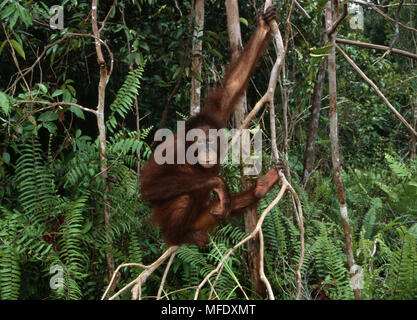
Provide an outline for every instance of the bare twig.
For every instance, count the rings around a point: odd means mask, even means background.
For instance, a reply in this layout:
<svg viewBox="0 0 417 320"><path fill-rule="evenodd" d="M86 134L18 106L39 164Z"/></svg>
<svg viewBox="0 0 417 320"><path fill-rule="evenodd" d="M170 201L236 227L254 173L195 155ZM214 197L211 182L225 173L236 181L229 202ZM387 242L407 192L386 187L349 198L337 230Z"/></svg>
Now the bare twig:
<svg viewBox="0 0 417 320"><path fill-rule="evenodd" d="M50 108L56 106L64 105L68 105L76 107L84 111L92 113L96 115L97 113L97 111L89 108L87 108L75 103L62 101L58 102L41 101L35 100L19 100L16 102L20 104L23 103L43 104L49 105Z"/></svg>
<svg viewBox="0 0 417 320"><path fill-rule="evenodd" d="M100 34L103 29L113 9L116 4L116 1L114 1L109 10L104 19L101 23L101 26L98 31L99 31Z"/></svg>
<svg viewBox="0 0 417 320"><path fill-rule="evenodd" d="M175 6L179 12L180 16L182 17L183 15L181 10L177 2L177 0L174 0Z"/></svg>
<svg viewBox="0 0 417 320"><path fill-rule="evenodd" d="M390 21L395 23L395 19L392 18L385 14L382 10L377 7L377 5L371 2L356 0L350 0L350 2L358 3L359 4L368 6L372 7L375 11L381 15L386 19ZM414 28L403 24L400 22L398 22L398 25L408 30L412 31L417 32L417 29Z"/></svg>
<svg viewBox="0 0 417 320"><path fill-rule="evenodd" d="M173 246L168 248L166 252L154 262L150 265L146 266L141 265L145 270L134 280L132 281L124 287L111 297L110 296L109 301L114 299L130 287L134 286L132 290L132 300L141 299L141 286L146 280L164 261L178 250L179 246ZM102 298L104 300L104 294Z"/></svg>
<svg viewBox="0 0 417 320"><path fill-rule="evenodd" d="M107 288L102 296L101 300L104 300L110 290L110 288L114 286L113 281L114 283L117 274L120 270L121 268L128 267L135 267L146 268L146 266L142 264L136 263L126 263L118 266L116 270L114 272Z"/></svg>
<svg viewBox="0 0 417 320"><path fill-rule="evenodd" d="M301 202L298 196L298 195L294 189L291 185L292 184L288 184L288 187L292 194L292 195L295 200L297 207L296 214L300 232L300 255L299 262L297 266L296 274L297 278L297 291L296 300L302 299L301 298L302 289L301 286L301 271L304 260L305 251L304 230L304 223L303 212Z"/></svg>
<svg viewBox="0 0 417 320"><path fill-rule="evenodd" d="M58 44L64 40L70 35L68 33L63 36L63 37L52 43L45 46L42 52L31 66L23 70L22 69L22 74L14 80L13 84L10 85L6 91L6 92L12 90L22 78L22 76L24 76L30 72L32 72L35 66L40 62L42 58L46 53L48 49ZM84 20L80 28L83 28L87 22L89 15L90 17L90 12L87 17ZM38 23L47 27L49 27L49 24L45 24L41 21L34 19L34 21Z"/></svg>
<svg viewBox="0 0 417 320"><path fill-rule="evenodd" d="M380 7L385 8L398 6L399 4L397 3L393 3L395 4L379 5L376 6ZM417 6L417 3L404 3L401 5L406 6Z"/></svg>
<svg viewBox="0 0 417 320"><path fill-rule="evenodd" d="M259 233L260 253L260 278L264 283L266 287L268 294L270 300L275 300L275 298L270 283L267 278L264 271L264 238L262 230L262 228L260 228Z"/></svg>
<svg viewBox="0 0 417 320"><path fill-rule="evenodd" d="M234 252L241 246L245 243L251 239L255 238L259 231L263 223L265 217L272 209L281 199L287 189L288 183L284 177L283 183L280 191L277 196L262 213L255 228L247 237L242 240L226 253L221 260L215 269L210 272L200 283L197 287L194 298L195 300L198 298L200 291L205 284L211 277L213 275L218 272L222 267L222 266L230 256Z"/></svg>
<svg viewBox="0 0 417 320"><path fill-rule="evenodd" d="M218 295L215 289L215 287L219 279L224 267L224 263L219 270L216 277L215 281L212 284L210 280L208 280L208 281L211 287L210 294L208 300L211 300L213 293L218 297Z"/></svg>
<svg viewBox="0 0 417 320"><path fill-rule="evenodd" d="M107 73L107 78L110 78L111 75L113 70L114 61L113 54L109 47L107 43L100 38L96 38L98 37L96 35L79 33L69 32L67 32L68 35L84 37L88 37L93 38L96 40L95 44L97 45L97 40L98 42L99 40L99 44L103 44L107 51L109 55L110 65L109 69Z"/></svg>
<svg viewBox="0 0 417 320"><path fill-rule="evenodd" d="M176 251L173 251L168 262L162 278L160 286L158 292L157 296L157 300L160 300L164 284L165 283L168 272L172 264L174 258L176 254Z"/></svg>
<svg viewBox="0 0 417 320"><path fill-rule="evenodd" d="M349 45L354 45L360 47L371 49L382 50L389 50L389 47L387 46L380 45L369 43L351 40L346 39L336 38L336 43L339 43ZM398 54L417 60L417 54L402 50L394 48L390 48L392 52Z"/></svg>
<svg viewBox="0 0 417 320"><path fill-rule="evenodd" d="M378 63L381 60L392 51L393 48L398 39L399 35L399 21L400 11L402 7L403 3L403 0L400 0L399 4L396 11L395 25L395 29L394 36L390 45L388 49L379 59L376 60L374 64Z"/></svg>
<svg viewBox="0 0 417 320"><path fill-rule="evenodd" d="M29 86L23 74L19 64L18 60L16 56L15 51L10 39L7 31L3 23L2 25L6 39L10 47L12 55L13 60L15 64L21 79L23 79L23 81L26 87L27 92L31 95L31 91ZM31 98L33 98L32 95Z"/></svg>
<svg viewBox="0 0 417 320"><path fill-rule="evenodd" d="M311 17L306 11L299 3L299 2L295 0L295 4L297 7L303 14L305 16L309 19L311 19Z"/></svg>
<svg viewBox="0 0 417 320"><path fill-rule="evenodd" d="M336 48L351 65L361 76L371 87L373 87L376 92L383 100L388 107L393 111L395 115L407 128L410 132L412 134L416 136L417 136L417 132L414 129L404 118L392 105L378 87L372 80L368 78L365 74L355 63L340 47L336 45Z"/></svg>
<svg viewBox="0 0 417 320"><path fill-rule="evenodd" d="M330 28L326 30L327 36L329 37L336 31L338 27L347 15L348 13L348 1L344 1L343 8L343 12L341 16L334 22Z"/></svg>

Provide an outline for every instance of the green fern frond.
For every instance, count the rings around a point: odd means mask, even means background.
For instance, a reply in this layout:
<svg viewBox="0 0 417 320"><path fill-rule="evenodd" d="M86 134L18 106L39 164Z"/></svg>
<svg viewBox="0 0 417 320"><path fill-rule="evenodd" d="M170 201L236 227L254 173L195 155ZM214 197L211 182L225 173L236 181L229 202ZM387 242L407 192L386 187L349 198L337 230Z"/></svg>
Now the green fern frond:
<svg viewBox="0 0 417 320"><path fill-rule="evenodd" d="M385 158L387 161L390 168L395 174L397 177L402 178L410 178L411 176L411 172L409 168L403 163L398 161L388 154L385 154Z"/></svg>
<svg viewBox="0 0 417 320"><path fill-rule="evenodd" d="M350 279L348 271L345 265L345 259L346 257L339 246L328 236L328 231L327 226L323 223L320 224L320 234L311 248L311 250L314 255L318 274L323 280L322 284L324 289L332 299L353 299L353 292L350 286Z"/></svg>
<svg viewBox="0 0 417 320"><path fill-rule="evenodd" d="M83 231L84 230L83 226L84 220L83 213L85 210L88 195L82 195L78 200L67 202L64 206L65 221L61 227L61 233L62 235L58 242L60 248L59 253L59 257L65 267L65 286L67 287L66 291L71 293L66 297L69 299L80 299L82 296L79 286L77 282L85 278L89 260L82 245Z"/></svg>
<svg viewBox="0 0 417 320"><path fill-rule="evenodd" d="M388 285L392 292L391 297L395 299L416 299L417 297L417 236L408 232L408 230L403 226L396 229L401 239L401 244L397 246L392 255L390 274L388 281Z"/></svg>
<svg viewBox="0 0 417 320"><path fill-rule="evenodd" d="M4 217L0 219L0 236L1 240L0 245L0 296L1 300L16 300L19 298L21 277L20 262L19 264L20 258L15 243L18 236L18 218L21 214L15 211L11 212L2 207L1 208Z"/></svg>
<svg viewBox="0 0 417 320"><path fill-rule="evenodd" d="M380 198L375 198L371 200L371 202L370 207L363 219L362 226L365 232L364 236L368 239L370 239L372 235L374 228L378 211L382 209L382 202Z"/></svg>
<svg viewBox="0 0 417 320"><path fill-rule="evenodd" d="M43 152L39 143L34 138L32 145L24 144L21 149L21 155L17 161L16 170L16 178L18 184L19 200L27 215L32 218L32 223L44 223L48 216L53 216L57 214L59 203L56 191L54 177L50 170L45 166L42 157Z"/></svg>
<svg viewBox="0 0 417 320"><path fill-rule="evenodd" d="M140 87L140 81L142 77L144 65L140 65L134 70L129 72L123 84L117 93L114 101L110 106L111 113L106 123L108 130L113 133L117 126L116 114L120 116L123 120L127 114L130 110L135 98L138 94Z"/></svg>

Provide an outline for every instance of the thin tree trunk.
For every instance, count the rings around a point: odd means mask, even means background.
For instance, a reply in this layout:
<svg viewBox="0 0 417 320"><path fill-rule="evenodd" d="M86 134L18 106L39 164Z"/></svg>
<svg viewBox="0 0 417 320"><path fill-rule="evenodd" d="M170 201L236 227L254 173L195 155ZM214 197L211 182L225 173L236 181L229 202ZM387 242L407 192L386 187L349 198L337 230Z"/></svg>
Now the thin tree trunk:
<svg viewBox="0 0 417 320"><path fill-rule="evenodd" d="M105 92L107 83L109 76L103 55L100 40L100 32L97 25L97 0L92 0L92 27L95 38L95 44L97 60L100 70L100 78L98 88L97 122L99 133L99 144L101 168L101 176L105 182L105 191L103 197L104 215L104 219L108 242L108 249L106 253L106 260L109 282L115 270L114 263L114 258L110 252L112 248L112 242L108 231L111 229L111 214L109 202L107 195L109 191L107 158L106 151L106 133L104 112L105 104Z"/></svg>
<svg viewBox="0 0 417 320"><path fill-rule="evenodd" d="M417 132L417 97L414 99L412 103L412 121L413 127ZM416 150L416 137L415 135L411 135L410 148L410 158L413 160L415 160L417 151Z"/></svg>
<svg viewBox="0 0 417 320"><path fill-rule="evenodd" d="M280 88L281 90L282 103L283 113L284 135L284 154L285 162L288 163L289 158L288 155L289 146L288 145L289 138L288 121L288 108L289 92L287 84L286 69L285 63L284 61L283 68L283 69L281 73L282 79ZM286 172L286 176L289 182L291 182L291 178L289 166L287 165L285 167Z"/></svg>
<svg viewBox="0 0 417 320"><path fill-rule="evenodd" d="M333 174L334 182L336 186L338 199L340 207L341 218L344 230L345 241L347 260L351 278L355 276L354 269L355 263L352 244L352 235L350 226L341 173L341 166L339 150L338 129L338 116L337 93L336 62L336 45L335 41L337 32L334 27L332 13L332 5L330 1L326 3L325 14L326 30L334 30L333 32L328 34L329 39L329 43L333 46L328 57L328 72L329 84L330 106L329 116L330 120L330 135L332 155L332 160L334 172ZM355 299L361 299L361 292L359 288L353 288ZM338 20L339 16L337 1L335 1L334 16L335 17L334 21Z"/></svg>
<svg viewBox="0 0 417 320"><path fill-rule="evenodd" d="M242 46L238 2L237 0L225 0L226 5L227 19L229 42L231 54L231 60L235 60L239 57ZM262 298L265 294L265 285L260 276L260 254L259 236L249 241L248 242L248 264L252 282L254 285L255 290ZM249 233L253 231L257 224L258 218L257 206L252 206L246 209L244 213L245 231ZM238 104L234 115L236 127L240 128L247 115L247 107L246 92L240 100ZM245 178L242 170L241 178L243 189L244 190L250 189L251 182Z"/></svg>
<svg viewBox="0 0 417 320"><path fill-rule="evenodd" d="M313 169L315 158L315 146L316 142L319 123L321 106L321 102L323 94L323 90L325 78L326 68L326 59L323 59L319 64L317 76L317 80L315 84L313 95L313 99L309 124L308 128L307 137L306 149L304 153L304 162L303 181L307 189L308 188L311 174Z"/></svg>
<svg viewBox="0 0 417 320"><path fill-rule="evenodd" d="M139 141L140 139L140 117L138 99L137 95L135 95L134 105L135 105L136 124L137 138ZM139 194L140 188L140 176L141 162L140 153L138 153L137 158L137 173L136 171L137 177L136 194ZM127 28L127 26L125 18L125 13L124 8L120 8L120 10L122 17L122 21L125 27ZM131 48L129 38L130 37L126 36L127 47L128 51L128 55L132 54L131 53ZM133 63L129 63L129 70L131 73L134 69Z"/></svg>
<svg viewBox="0 0 417 320"><path fill-rule="evenodd" d="M195 22L193 35L192 54L191 71L192 69L191 91L190 104L190 114L193 115L199 112L201 108L201 83L199 79L201 79L202 65L202 40L199 40L203 34L204 22L204 0L196 0L195 7Z"/></svg>
<svg viewBox="0 0 417 320"><path fill-rule="evenodd" d="M417 96L414 96L412 102L412 123L413 129L417 131ZM416 143L416 137L415 135L411 135L410 146L410 156L411 160L415 160L417 156ZM414 26L414 15L412 10L410 10L410 24L413 28ZM415 50L417 53L417 43L415 35L413 32L412 36L413 42L415 46ZM411 70L412 69L414 68L414 63L412 59L410 59Z"/></svg>
<svg viewBox="0 0 417 320"><path fill-rule="evenodd" d="M284 139L283 146L284 144L283 152L283 156L287 165L289 160L288 151L289 149L288 144L289 137L288 122L288 89L286 85L287 80L286 76L286 72L285 61L283 64L281 75L281 80L279 81L281 94L283 114L283 126L284 130L283 131ZM287 192L287 209L285 215L291 218L292 214L290 207L290 202L291 204L290 198L291 198L294 206L294 200L291 194ZM291 177L290 172L289 165L285 166L286 177L290 183L291 181ZM296 209L296 207L293 208ZM274 118L275 120L275 115Z"/></svg>

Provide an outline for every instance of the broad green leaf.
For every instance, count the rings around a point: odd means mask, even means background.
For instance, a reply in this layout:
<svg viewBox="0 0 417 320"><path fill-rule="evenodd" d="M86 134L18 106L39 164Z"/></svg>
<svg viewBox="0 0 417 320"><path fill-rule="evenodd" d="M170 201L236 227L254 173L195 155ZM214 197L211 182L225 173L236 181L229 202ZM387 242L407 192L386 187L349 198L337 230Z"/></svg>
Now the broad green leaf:
<svg viewBox="0 0 417 320"><path fill-rule="evenodd" d="M46 86L44 84L40 83L37 84L39 88L42 92L42 93L46 94L48 90Z"/></svg>
<svg viewBox="0 0 417 320"><path fill-rule="evenodd" d="M178 66L177 69L175 71L173 76L172 77L173 80L175 80L178 76L181 70L180 66L179 68Z"/></svg>
<svg viewBox="0 0 417 320"><path fill-rule="evenodd" d="M0 56L1 54L3 49L7 42L7 40L4 40L0 46Z"/></svg>
<svg viewBox="0 0 417 320"><path fill-rule="evenodd" d="M51 111L47 111L43 113L38 117L38 121L54 121L58 119L58 115L55 113Z"/></svg>
<svg viewBox="0 0 417 320"><path fill-rule="evenodd" d="M330 46L326 46L319 48L314 48L310 49L311 53L312 54L319 55L328 54L329 52L333 47L332 45L328 45Z"/></svg>
<svg viewBox="0 0 417 320"><path fill-rule="evenodd" d="M319 8L321 8L325 6L328 1L329 0L319 0L317 1L318 3Z"/></svg>
<svg viewBox="0 0 417 320"><path fill-rule="evenodd" d="M10 154L6 152L4 152L2 156L5 163L8 164L10 163Z"/></svg>
<svg viewBox="0 0 417 320"><path fill-rule="evenodd" d="M22 47L19 42L18 42L15 40L10 40L10 41L12 45L12 46L21 57L25 60L25 53Z"/></svg>
<svg viewBox="0 0 417 320"><path fill-rule="evenodd" d="M9 25L10 29L13 29L16 23L19 16L19 14L16 10L11 17L9 19Z"/></svg>
<svg viewBox="0 0 417 320"><path fill-rule="evenodd" d="M120 24L116 26L115 26L113 30L114 33L116 33L123 29L124 27L124 26ZM127 32L126 33L129 37L129 33Z"/></svg>
<svg viewBox="0 0 417 320"><path fill-rule="evenodd" d="M72 111L78 118L85 119L84 112L79 108L74 106L70 106L70 111Z"/></svg>
<svg viewBox="0 0 417 320"><path fill-rule="evenodd" d="M14 4L10 4L2 13L0 17L0 19L4 20L5 19L9 16L14 12L15 12L16 8Z"/></svg>
<svg viewBox="0 0 417 320"><path fill-rule="evenodd" d="M245 18L241 17L240 16L239 21L247 27L248 27L248 22Z"/></svg>
<svg viewBox="0 0 417 320"><path fill-rule="evenodd" d="M138 65L142 65L144 61L142 54L139 51L135 56L135 63Z"/></svg>
<svg viewBox="0 0 417 320"><path fill-rule="evenodd" d="M219 58L221 59L224 57L216 50L214 49L210 49L208 50Z"/></svg>
<svg viewBox="0 0 417 320"><path fill-rule="evenodd" d="M10 104L8 97L6 94L0 91L0 106L3 110L6 115L8 115L11 107Z"/></svg>
<svg viewBox="0 0 417 320"><path fill-rule="evenodd" d="M63 94L63 101L68 102L72 102L72 98L70 92L66 90L65 90Z"/></svg>
<svg viewBox="0 0 417 320"><path fill-rule="evenodd" d="M70 85L69 86L67 83L66 88L70 93L73 97L74 96L76 95L76 91L74 87Z"/></svg>
<svg viewBox="0 0 417 320"><path fill-rule="evenodd" d="M140 42L139 45L141 48L149 52L150 50L150 49L147 43L143 42Z"/></svg>
<svg viewBox="0 0 417 320"><path fill-rule="evenodd" d="M52 93L52 97L55 97L63 94L65 92L63 91L65 90L59 89L57 90Z"/></svg>
<svg viewBox="0 0 417 320"><path fill-rule="evenodd" d="M35 127L36 127L36 119L32 116L30 116L26 119Z"/></svg>
<svg viewBox="0 0 417 320"><path fill-rule="evenodd" d="M114 17L116 13L116 6L113 6L112 9L110 16L110 18L114 18Z"/></svg>
<svg viewBox="0 0 417 320"><path fill-rule="evenodd" d="M32 24L32 18L30 14L29 14L27 9L23 8L19 3L18 7L19 13L21 19L24 23L26 27L27 27Z"/></svg>
<svg viewBox="0 0 417 320"><path fill-rule="evenodd" d="M43 122L43 127L44 127L52 134L56 133L57 129L57 127L54 123L50 122L45 122L44 124Z"/></svg>

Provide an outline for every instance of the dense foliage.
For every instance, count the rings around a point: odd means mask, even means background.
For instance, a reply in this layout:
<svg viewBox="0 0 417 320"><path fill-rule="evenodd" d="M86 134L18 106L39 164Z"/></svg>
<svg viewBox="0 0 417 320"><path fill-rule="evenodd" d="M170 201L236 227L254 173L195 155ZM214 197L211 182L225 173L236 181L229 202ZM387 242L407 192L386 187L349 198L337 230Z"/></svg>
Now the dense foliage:
<svg viewBox="0 0 417 320"><path fill-rule="evenodd" d="M168 108L167 128L175 128L175 121L188 116L191 81L190 50L186 50L192 31L189 27L190 1L154 0L99 2L99 27L103 26L101 37L113 53L114 67L106 89L106 152L109 180L103 180L96 117L75 105L96 109L99 75L93 37L81 35L91 34L91 2L81 0L63 0L65 30L52 30L49 25L49 9L57 1L5 0L0 3L0 213L0 299L100 299L108 283L105 254L110 252L117 265L127 262L152 263L166 248L156 227L148 223L152 208L139 197L140 165L150 156L152 137L159 124L165 104L185 64L181 86ZM417 299L417 159L410 159L410 135L369 85L340 57L337 64L338 80L340 138L346 198L352 230L355 262L363 268L363 299ZM343 229L332 174L330 151L327 88L324 89L316 154L316 167L307 190L301 182L309 112L318 66L323 56L310 53L321 46L324 1L299 1L312 18L308 18L295 9L292 19L293 27L284 69L289 95L289 162L291 181L301 198L305 214L306 254L302 270L303 297L307 299L353 299L346 259ZM264 225L266 274L278 299L294 299L296 292L296 268L300 254L299 231L293 212L291 198L287 197L267 215ZM207 247L181 246L175 258L163 291L170 299L192 299L196 285L213 269L228 249L245 237L241 219L235 218L228 224L218 228ZM379 60L383 52L345 45L344 50L379 87L404 117L412 123L412 103L417 104L417 62L392 53ZM206 1L203 43L203 71L201 77L204 88L212 86L220 78L229 59L226 14L223 1ZM217 299L258 298L251 283L246 248L242 246L227 262L216 287ZM340 27L339 37L390 46L396 25L365 6L365 30L351 30L347 19ZM267 86L272 65L272 51L265 55L248 91L248 105L253 106ZM247 40L256 25L256 11L251 3L260 8L263 1L240 1L240 12L243 41ZM417 33L402 27L395 47L417 53ZM417 22L417 1L411 0L401 9L400 22L410 26ZM227 166L222 170L232 191L240 190L240 171L238 166ZM143 296L155 296L164 271L159 268L147 281L142 292ZM276 95L278 143L283 146L281 114L281 90L279 86ZM120 289L138 275L138 269L126 268L121 271ZM104 196L108 202L111 212L111 229L107 228L104 218ZM277 186L259 205L259 211L265 208L279 191ZM290 1L280 1L280 16L286 18ZM397 6L386 6L383 11L394 18ZM268 136L264 140L264 160L270 156ZM210 298L210 287L204 287L201 298ZM383 5L399 4L395 1L379 1ZM269 125L264 123L264 133L269 132ZM278 25L285 31L285 19ZM121 298L130 298L127 291Z"/></svg>

